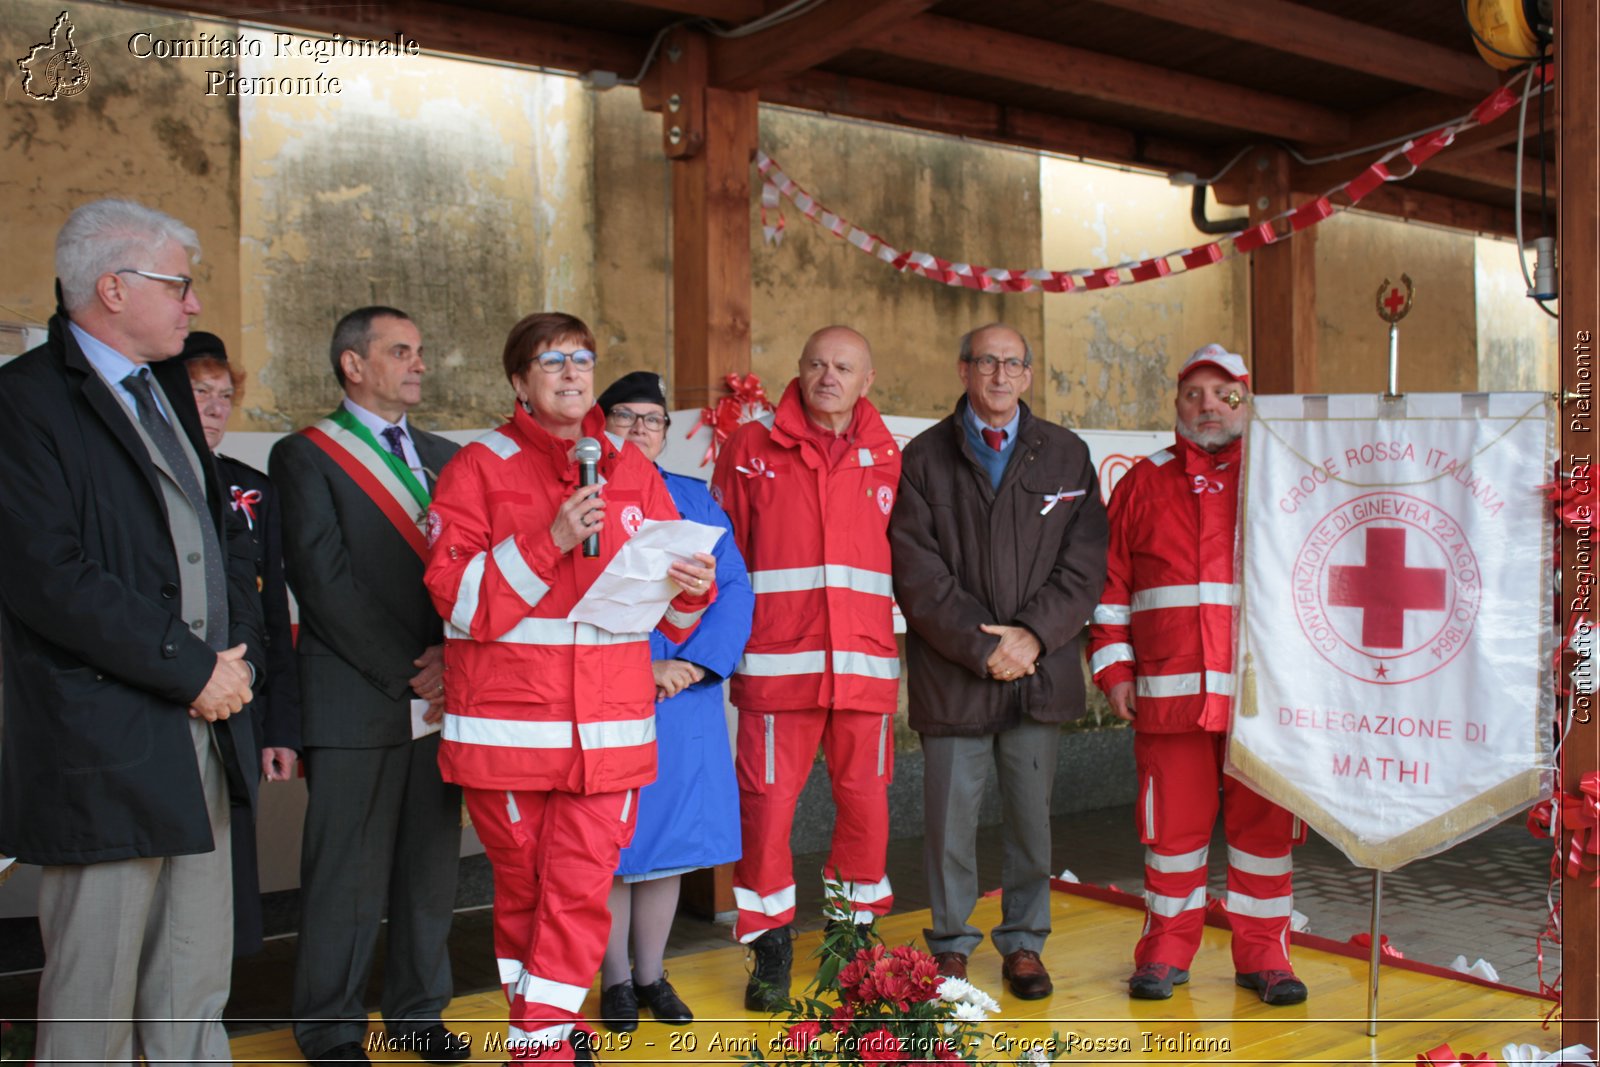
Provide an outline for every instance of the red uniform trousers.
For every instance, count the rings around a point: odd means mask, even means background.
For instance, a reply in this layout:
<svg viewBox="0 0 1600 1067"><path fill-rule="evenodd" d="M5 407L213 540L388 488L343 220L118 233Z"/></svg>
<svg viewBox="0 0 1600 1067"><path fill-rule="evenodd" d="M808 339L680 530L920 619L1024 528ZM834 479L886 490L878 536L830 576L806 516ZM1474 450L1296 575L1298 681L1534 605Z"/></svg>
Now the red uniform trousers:
<svg viewBox="0 0 1600 1067"><path fill-rule="evenodd" d="M620 850L631 838L636 816L637 790L587 795L555 791L499 791L465 787L467 807L494 870L494 940L501 981L509 1002L507 1050L513 1060L571 1061L573 1052L566 1042L573 1029L604 954L611 921L607 900Z"/></svg>
<svg viewBox="0 0 1600 1067"><path fill-rule="evenodd" d="M836 813L825 877L842 883L847 897L855 904L855 921L867 922L890 911L894 897L885 870L888 829L887 787L893 776L893 747L890 717L882 713L820 708L771 712L739 712L736 767L741 805L742 857L734 867L733 887L737 909L735 937L746 944L768 930L793 922L795 907L795 887L790 837L796 806L821 744L829 773Z"/></svg>
<svg viewBox="0 0 1600 1067"><path fill-rule="evenodd" d="M1227 737L1221 732L1196 731L1176 733L1135 732L1135 755L1139 786L1137 817L1141 841L1146 845L1144 878L1147 918L1134 954L1136 965L1159 962L1187 970L1199 946L1205 919L1208 850L1218 811L1220 787L1228 854L1227 909L1232 930L1232 955L1236 971L1288 970L1288 935L1292 911L1292 846L1304 840L1304 827L1293 815L1222 772Z"/></svg>

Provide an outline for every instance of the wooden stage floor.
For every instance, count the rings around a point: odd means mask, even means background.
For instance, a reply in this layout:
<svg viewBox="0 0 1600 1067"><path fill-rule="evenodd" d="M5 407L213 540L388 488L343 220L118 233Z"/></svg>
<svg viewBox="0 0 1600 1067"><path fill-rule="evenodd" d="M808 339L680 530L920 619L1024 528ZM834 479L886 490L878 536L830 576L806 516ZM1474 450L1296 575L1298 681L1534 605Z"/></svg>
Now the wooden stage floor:
<svg viewBox="0 0 1600 1067"><path fill-rule="evenodd" d="M1295 969L1312 991L1307 1004L1271 1009L1234 984L1226 930L1208 927L1189 982L1165 1002L1131 1001L1124 986L1143 915L1137 908L1060 890L1053 895L1053 933L1043 956L1057 987L1052 998L1026 1003L1008 995L1000 978L1000 960L986 940L970 961L969 979L1001 1001L1001 1011L984 1028L1008 1048L985 1049L981 1058L991 1062L1012 1062L1028 1043L1053 1033L1077 1042L1061 1060L1068 1063L1413 1064L1418 1054L1447 1042L1460 1056L1489 1052L1496 1061L1504 1044L1528 1042L1551 1050L1558 1046L1559 1029L1540 1029L1550 1002L1529 994L1388 966L1381 972L1379 1036L1367 1038L1367 961L1296 945ZM729 947L671 959L668 967L673 984L699 1017L688 1027L668 1027L645 1018L631 1036L602 1032L601 1062L686 1065L729 1062L754 1042L767 1043L779 1030L769 1019L741 1009L746 974L742 948ZM504 1033L505 1001L500 991L457 997L444 1015L452 1029L472 1035L474 1062L499 1063L503 1058L487 1040ZM243 1036L232 1042L238 1064L302 1063L289 1032L285 1029ZM928 912L891 915L878 925L886 944L918 944ZM819 933L809 933L796 940L795 993L812 976ZM981 900L973 924L987 931L1000 921L998 896ZM374 1062L421 1062L410 1052L371 1051ZM592 992L584 1008L591 1020L598 1006L598 992ZM382 1035L381 1022L375 1021L368 1038Z"/></svg>

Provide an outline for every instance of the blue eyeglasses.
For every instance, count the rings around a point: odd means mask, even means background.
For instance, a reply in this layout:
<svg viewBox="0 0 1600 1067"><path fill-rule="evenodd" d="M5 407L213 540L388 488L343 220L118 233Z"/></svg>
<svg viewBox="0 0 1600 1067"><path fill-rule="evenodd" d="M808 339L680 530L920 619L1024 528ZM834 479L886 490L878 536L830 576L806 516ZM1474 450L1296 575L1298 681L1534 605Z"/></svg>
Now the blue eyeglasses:
<svg viewBox="0 0 1600 1067"><path fill-rule="evenodd" d="M579 349L569 353L556 349L551 349L539 354L535 359L542 370L547 373L559 373L569 360L579 371L593 371L597 357L593 351L586 349Z"/></svg>

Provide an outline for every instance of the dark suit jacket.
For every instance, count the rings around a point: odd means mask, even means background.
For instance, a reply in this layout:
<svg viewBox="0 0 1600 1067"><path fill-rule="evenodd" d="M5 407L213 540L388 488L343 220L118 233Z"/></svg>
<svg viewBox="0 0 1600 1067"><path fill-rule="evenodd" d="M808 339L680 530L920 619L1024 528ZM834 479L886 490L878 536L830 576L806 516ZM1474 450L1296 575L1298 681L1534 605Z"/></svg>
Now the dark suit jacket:
<svg viewBox="0 0 1600 1067"><path fill-rule="evenodd" d="M268 472L281 500L287 575L301 612L297 650L302 692L302 740L306 747L358 748L397 745L411 739L409 679L418 672L412 662L429 646L442 643L442 625L423 584L424 563L374 503L325 452L301 434L283 438L272 450ZM425 468L435 476L458 447L451 441L410 427L410 433Z"/></svg>
<svg viewBox="0 0 1600 1067"><path fill-rule="evenodd" d="M34 864L71 864L206 852L214 847L190 730L189 703L202 691L214 668L217 654L180 617L179 573L156 469L125 408L90 365L58 312L46 343L0 369L0 653L4 656L5 735L0 746L0 851ZM151 366L202 465L210 515L227 554L231 645L244 642L259 678L266 679L253 567L243 526L234 526L202 433L185 367L173 359ZM253 790L256 758L247 711L218 726L232 783Z"/></svg>

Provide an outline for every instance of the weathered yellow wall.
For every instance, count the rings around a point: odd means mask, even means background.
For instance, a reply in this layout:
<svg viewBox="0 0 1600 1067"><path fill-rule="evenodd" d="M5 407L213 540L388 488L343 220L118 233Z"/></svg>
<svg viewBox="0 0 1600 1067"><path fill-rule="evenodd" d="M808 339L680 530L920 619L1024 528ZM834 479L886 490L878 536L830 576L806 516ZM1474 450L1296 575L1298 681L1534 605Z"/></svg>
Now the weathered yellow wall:
<svg viewBox="0 0 1600 1067"><path fill-rule="evenodd" d="M1235 258L1176 276L1099 291L1051 295L1045 300L1045 374L1036 374L1036 388L1045 388L1046 415L1069 426L1103 429L1162 429L1172 426L1173 375L1194 349L1213 341L1243 353L1248 343L1246 263ZM1174 187L1162 178L1052 158L1041 160L1043 266L1058 270L1105 267L1210 241L1192 228L1189 217L1190 190Z"/></svg>
<svg viewBox="0 0 1600 1067"><path fill-rule="evenodd" d="M574 80L423 56L348 58L320 66L311 58L244 59L241 75L278 78L334 72L341 78L339 94L251 97L241 103L245 189L241 215L245 289L243 354L258 383L247 404L250 429L300 426L333 407L339 396L326 353L332 329L340 315L364 304L389 304L411 313L420 326L430 371L417 421L431 427L489 425L506 415L511 401L499 359L507 330L522 314L552 306L584 312L595 303L593 260L592 97Z"/></svg>
<svg viewBox="0 0 1600 1067"><path fill-rule="evenodd" d="M56 233L74 207L106 195L132 198L174 215L195 229L202 245L202 260L192 268L203 310L195 325L227 337L237 334L239 321L238 116L232 101L204 96L204 67L227 67L229 63L134 58L128 47L130 36L148 29L167 36L193 37L201 25L178 17L89 5L72 5L73 43L89 67L89 81L83 92L49 102L25 96L15 60L49 37L63 5L53 0L0 0L0 153L0 198L4 219L0 243L0 319L42 325L55 310L53 256ZM31 88L41 93L45 79L39 74ZM37 57L36 67L47 64L49 52Z"/></svg>
<svg viewBox="0 0 1600 1067"><path fill-rule="evenodd" d="M1513 241L1478 237L1475 241L1476 317L1479 344L1478 387L1483 390L1555 390L1559 379L1559 355L1557 323L1525 295L1527 287L1517 264L1517 249ZM1534 257L1529 251L1528 270L1532 273Z"/></svg>
<svg viewBox="0 0 1600 1067"><path fill-rule="evenodd" d="M1043 333L1043 298L1038 294L986 295L897 272L811 222L785 201L786 237L777 249L760 244L759 222L753 217L754 333L752 365L775 397L792 376L804 338L817 327L840 322L860 328L873 344L877 377L872 396L882 410L906 416L944 416L961 390L955 367L958 338L970 328L1000 319L1013 324L1039 348ZM768 108L761 111L761 143L793 179L836 212L901 249L914 248L947 258L1000 267L1031 266L1040 255L1039 159L1029 154Z"/></svg>
<svg viewBox="0 0 1600 1067"><path fill-rule="evenodd" d="M1471 235L1356 213L1342 213L1318 225L1316 253L1320 387L1326 393L1381 392L1388 386L1388 326L1376 314L1376 291L1386 277L1398 285L1401 273L1410 275L1415 287L1414 307L1400 325L1399 384L1401 391L1469 391L1478 388L1478 347L1475 302L1474 239Z"/></svg>

